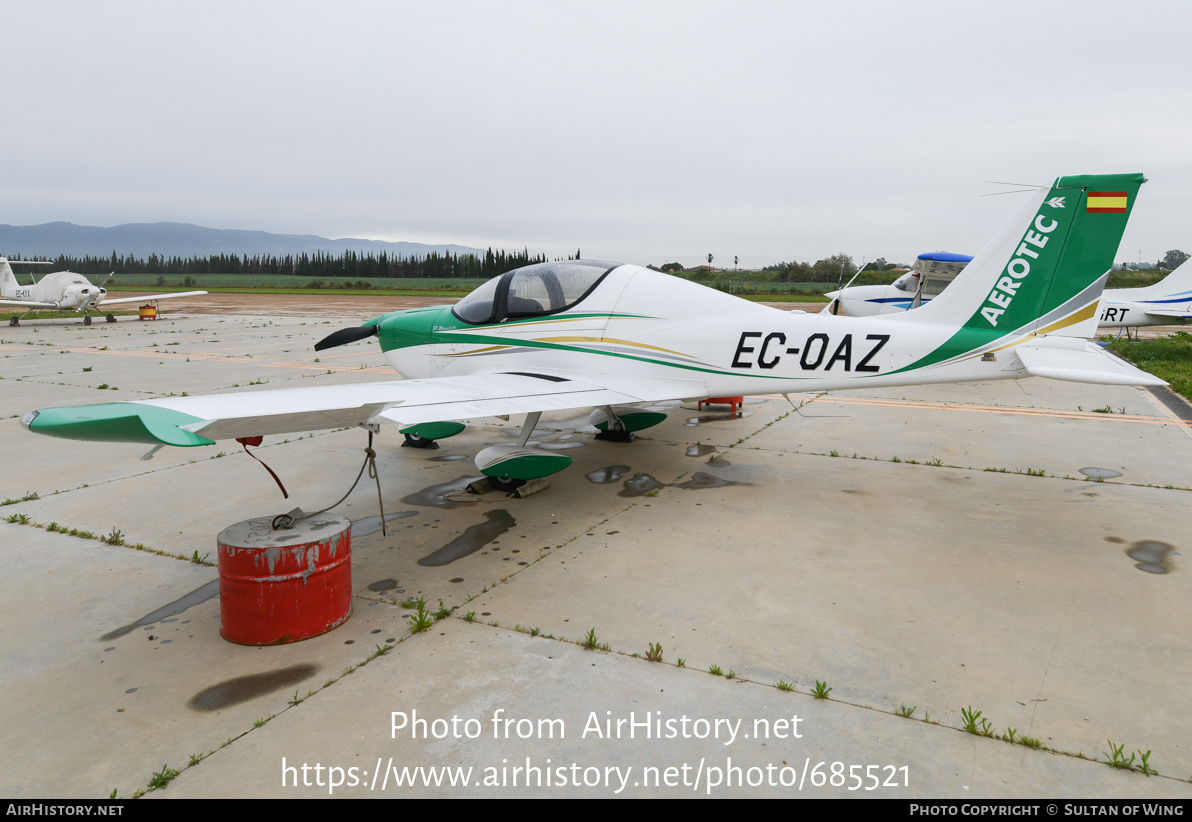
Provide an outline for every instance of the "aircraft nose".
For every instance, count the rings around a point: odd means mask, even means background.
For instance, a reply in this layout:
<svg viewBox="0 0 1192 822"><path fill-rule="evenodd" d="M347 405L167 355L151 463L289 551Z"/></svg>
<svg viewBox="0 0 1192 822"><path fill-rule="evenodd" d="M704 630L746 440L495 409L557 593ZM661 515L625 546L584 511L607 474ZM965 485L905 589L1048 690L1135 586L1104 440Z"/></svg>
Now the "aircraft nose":
<svg viewBox="0 0 1192 822"><path fill-rule="evenodd" d="M392 313L384 316L378 322L383 350L428 344L434 328L448 323L451 308L444 306L412 309Z"/></svg>

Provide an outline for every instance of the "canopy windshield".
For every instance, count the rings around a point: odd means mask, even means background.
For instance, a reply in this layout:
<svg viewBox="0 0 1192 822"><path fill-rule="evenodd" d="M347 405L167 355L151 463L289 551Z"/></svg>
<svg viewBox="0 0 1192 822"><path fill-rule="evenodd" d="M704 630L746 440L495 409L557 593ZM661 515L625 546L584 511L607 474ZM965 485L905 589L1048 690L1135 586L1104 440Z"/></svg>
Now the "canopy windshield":
<svg viewBox="0 0 1192 822"><path fill-rule="evenodd" d="M531 317L556 313L572 307L585 297L609 271L617 267L616 263L577 260L543 263L514 270L494 278L478 288L458 303L452 310L459 319L472 324L501 322L507 319Z"/></svg>

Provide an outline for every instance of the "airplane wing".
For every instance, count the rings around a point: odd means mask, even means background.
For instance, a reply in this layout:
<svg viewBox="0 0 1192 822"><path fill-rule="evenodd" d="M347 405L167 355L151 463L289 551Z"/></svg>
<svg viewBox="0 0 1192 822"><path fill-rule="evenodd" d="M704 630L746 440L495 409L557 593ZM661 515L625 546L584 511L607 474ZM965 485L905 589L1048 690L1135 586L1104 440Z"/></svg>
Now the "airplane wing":
<svg viewBox="0 0 1192 822"><path fill-rule="evenodd" d="M373 423L396 423L404 427L420 423L553 410L705 397L708 391L702 380L590 375L605 384L546 373L497 373L339 386L321 386L187 397L171 397L141 401L45 409L27 414L21 421L33 432L72 439L100 441L122 441L183 446L206 445L220 439L292 433Z"/></svg>
<svg viewBox="0 0 1192 822"><path fill-rule="evenodd" d="M58 304L54 303L34 301L24 301L0 300L0 305L16 306L23 307L30 309L39 308L58 308Z"/></svg>
<svg viewBox="0 0 1192 822"><path fill-rule="evenodd" d="M108 305L124 303L152 301L174 298L205 295L209 292L198 290L200 291L194 291L160 294L152 294L135 297L126 297L114 299L105 298L101 301L100 305Z"/></svg>
<svg viewBox="0 0 1192 822"><path fill-rule="evenodd" d="M1168 385L1165 381L1143 371L1116 357L1094 343L1086 342L1085 347L1078 349L1043 348L1026 345L1017 346L1013 349L1027 372L1033 376L1087 383L1118 385Z"/></svg>

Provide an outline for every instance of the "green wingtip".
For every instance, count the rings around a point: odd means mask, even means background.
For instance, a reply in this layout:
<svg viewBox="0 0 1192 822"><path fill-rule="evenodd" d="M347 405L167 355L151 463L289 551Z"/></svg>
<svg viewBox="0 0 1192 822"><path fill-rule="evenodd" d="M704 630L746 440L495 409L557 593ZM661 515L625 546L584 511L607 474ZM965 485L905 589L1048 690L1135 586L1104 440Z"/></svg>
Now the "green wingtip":
<svg viewBox="0 0 1192 822"><path fill-rule="evenodd" d="M196 417L176 411L146 404L128 402L44 409L33 412L21 420L27 428L36 433L63 438L90 441L113 442L134 442L150 444L163 444L186 447L213 444L214 441L180 428L179 425L203 421Z"/></svg>

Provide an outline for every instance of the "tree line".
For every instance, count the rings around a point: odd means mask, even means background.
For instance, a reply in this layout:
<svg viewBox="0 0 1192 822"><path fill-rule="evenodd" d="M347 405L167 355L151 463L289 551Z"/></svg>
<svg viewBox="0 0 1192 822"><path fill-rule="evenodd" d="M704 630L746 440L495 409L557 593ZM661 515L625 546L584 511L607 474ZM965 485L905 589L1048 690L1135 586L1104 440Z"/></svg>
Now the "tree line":
<svg viewBox="0 0 1192 822"><path fill-rule="evenodd" d="M519 267L548 261L545 254L532 255L526 250L519 252L494 251L490 247L483 256L432 252L421 257L406 257L382 251L377 254L346 251L337 256L324 252L278 255L253 255L220 254L186 257L151 254L147 257L117 254L114 250L111 256L83 256L33 257L29 259L52 261L55 270L68 270L87 275L104 275L110 272L138 274L189 275L208 274L287 275L334 277L419 278L490 278Z"/></svg>

